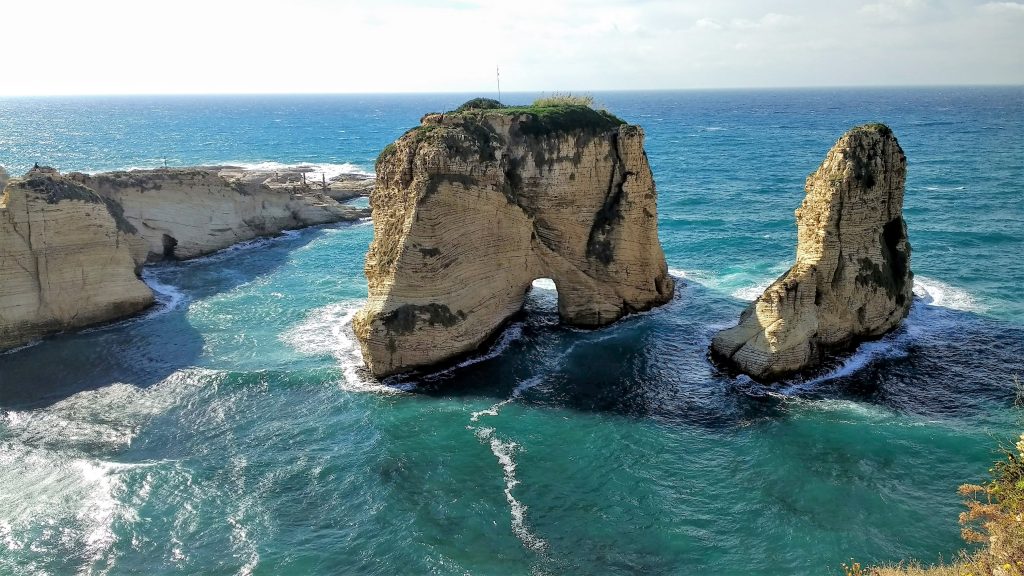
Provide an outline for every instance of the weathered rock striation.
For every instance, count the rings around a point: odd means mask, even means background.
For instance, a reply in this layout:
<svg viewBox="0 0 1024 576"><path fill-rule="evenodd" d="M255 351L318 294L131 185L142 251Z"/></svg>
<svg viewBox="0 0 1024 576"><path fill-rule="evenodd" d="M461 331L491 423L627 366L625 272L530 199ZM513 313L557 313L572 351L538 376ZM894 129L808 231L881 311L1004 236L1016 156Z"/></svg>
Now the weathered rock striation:
<svg viewBox="0 0 1024 576"><path fill-rule="evenodd" d="M312 185L292 180L290 175L269 175L265 172L228 167L200 167L101 173L93 175L73 173L68 176L122 207L124 216L139 232L149 245L149 260L195 258L256 237L272 235L288 229L355 219L366 216L367 211L339 204Z"/></svg>
<svg viewBox="0 0 1024 576"><path fill-rule="evenodd" d="M11 180L0 194L0 350L24 344L49 333L78 328L130 315L150 306L154 295L138 275L146 255L146 245L131 223L122 216L118 206L89 189L51 169L40 168L30 171L24 178Z"/></svg>
<svg viewBox="0 0 1024 576"><path fill-rule="evenodd" d="M643 130L582 105L474 110L424 116L422 123L383 151L377 163L377 185L371 197L375 235L365 262L370 298L353 323L368 368L378 377L438 363L477 349L520 310L533 280L550 277L557 286L559 315L566 323L594 328L671 300L674 288L657 235L656 190L643 145Z"/></svg>
<svg viewBox="0 0 1024 576"><path fill-rule="evenodd" d="M368 210L341 205L323 193L316 183L304 183L301 173L278 173L229 167L181 168L93 174L72 173L62 177L55 169L36 167L22 178L10 180L0 168L0 183L4 184L0 198L0 351L49 334L113 320L132 314L154 303L153 293L139 278L143 262L165 259L186 259L206 254L252 238L276 234L285 229L357 219L368 215Z"/></svg>
<svg viewBox="0 0 1024 576"><path fill-rule="evenodd" d="M907 160L892 131L884 125L874 124L855 128L844 135L829 152L823 164L806 179L806 197L796 213L798 228L796 263L741 314L739 325L716 334L711 347L713 356L736 369L757 378L775 378L820 364L829 352L843 350L863 340L876 338L896 328L908 314L912 301L913 275L910 268L910 246L902 213Z"/></svg>

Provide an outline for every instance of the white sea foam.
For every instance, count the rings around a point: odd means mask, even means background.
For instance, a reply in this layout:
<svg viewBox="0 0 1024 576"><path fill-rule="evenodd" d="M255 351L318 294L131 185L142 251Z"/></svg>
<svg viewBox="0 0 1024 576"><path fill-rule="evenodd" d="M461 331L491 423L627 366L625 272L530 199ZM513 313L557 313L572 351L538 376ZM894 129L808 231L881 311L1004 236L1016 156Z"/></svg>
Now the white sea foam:
<svg viewBox="0 0 1024 576"><path fill-rule="evenodd" d="M5 487L0 493L0 508L6 512L4 520L0 521L0 543L12 551L27 546L36 553L48 552L52 547L60 549L73 548L80 550L89 558L86 565L102 562L117 541L114 524L119 521L130 522L135 514L130 507L120 503L124 473L140 466L79 457L76 452L33 447L19 441L0 452L0 483ZM39 526L56 526L75 525L74 530L56 532L48 529L39 530Z"/></svg>
<svg viewBox="0 0 1024 576"><path fill-rule="evenodd" d="M129 446L142 426L150 419L164 412L191 395L193 390L217 381L224 373L202 368L190 368L174 372L162 381L145 388L118 382L93 390L86 390L63 399L41 410L6 411L0 420L5 425L8 434L18 437L24 444L39 448L67 449L74 446L88 451L99 447L106 450L122 449ZM119 414L119 418L111 419L109 414Z"/></svg>
<svg viewBox="0 0 1024 576"><path fill-rule="evenodd" d="M502 469L505 486L504 494L510 508L511 526L514 534L529 548L536 551L543 551L548 543L531 531L527 523L527 506L520 501L514 496L513 491L520 483L516 476L516 462L514 456L517 451L521 449L519 445L511 441L503 441L496 437L493 428L484 427L476 428L471 427L479 440L490 447L492 453L497 459Z"/></svg>
<svg viewBox="0 0 1024 576"><path fill-rule="evenodd" d="M276 236L259 237L237 243L206 255L175 263L176 266L186 266L216 262L232 257L238 253L258 249L265 248L274 244L298 238L306 231L322 228L324 226L313 226L297 230L289 229L280 230Z"/></svg>
<svg viewBox="0 0 1024 576"><path fill-rule="evenodd" d="M963 289L955 287L940 281L917 275L914 279L914 294L926 305L965 311L980 312L986 311L986 307L977 301L970 293Z"/></svg>
<svg viewBox="0 0 1024 576"><path fill-rule="evenodd" d="M751 286L738 289L732 292L731 295L735 298L746 301L752 301L758 298L771 284L772 280L766 280Z"/></svg>
<svg viewBox="0 0 1024 576"><path fill-rule="evenodd" d="M373 172L365 170L359 166L351 163L284 163L271 161L253 163L237 162L223 162L217 164L236 166L248 170L256 170L270 172L278 172L299 171L307 173L307 179L311 181L318 181L322 176L328 180L341 175L350 174L373 176Z"/></svg>
<svg viewBox="0 0 1024 576"><path fill-rule="evenodd" d="M280 339L302 354L313 356L328 355L334 357L341 367L344 377L342 388L346 390L388 393L406 392L415 388L414 383L382 383L374 379L366 372L360 348L352 331L351 323L355 315L361 308L364 303L357 301L348 301L333 304L312 310L302 322L281 335Z"/></svg>
<svg viewBox="0 0 1024 576"><path fill-rule="evenodd" d="M471 422L477 422L481 416L497 416L499 411L502 407L511 403L523 395L528 390L543 382L543 375L537 375L522 382L514 388L510 397L483 410L471 413ZM570 350L566 350L566 355L569 351Z"/></svg>
<svg viewBox="0 0 1024 576"><path fill-rule="evenodd" d="M352 163L333 163L313 162L285 163L273 161L253 162L219 161L201 163L206 166L233 166L248 170L253 170L269 172L305 172L310 176L306 177L312 181L319 180L322 174L328 181L334 177L346 174L353 174L369 176L374 176L374 173ZM163 159L153 159L145 164L131 165L117 169L120 171L151 170L164 167ZM168 158L170 168L180 167L178 159ZM106 169L85 171L89 174L95 174L107 171Z"/></svg>
<svg viewBox="0 0 1024 576"><path fill-rule="evenodd" d="M162 281L158 277L152 270L144 269L142 273L142 279L153 291L159 305L144 316L149 317L166 313L175 309L182 305L186 302L186 295L178 288Z"/></svg>

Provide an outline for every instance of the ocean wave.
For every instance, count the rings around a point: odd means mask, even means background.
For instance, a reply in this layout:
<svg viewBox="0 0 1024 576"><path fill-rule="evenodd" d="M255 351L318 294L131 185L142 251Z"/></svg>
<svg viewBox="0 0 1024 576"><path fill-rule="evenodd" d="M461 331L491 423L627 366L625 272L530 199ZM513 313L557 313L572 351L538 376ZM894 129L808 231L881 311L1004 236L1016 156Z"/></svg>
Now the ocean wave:
<svg viewBox="0 0 1024 576"><path fill-rule="evenodd" d="M187 260L175 262L174 266L188 266L216 262L229 258L238 253L265 248L278 243L298 238L306 231L322 229L333 224L324 224L300 229L283 229L273 236L262 236L239 242L208 254Z"/></svg>
<svg viewBox="0 0 1024 576"><path fill-rule="evenodd" d="M19 446L0 452L0 478L5 488L0 495L0 509L19 512L0 523L0 540L12 551L28 547L35 556L57 554L70 547L76 549L87 558L87 565L102 560L118 540L114 527L119 518L130 518L131 514L117 499L123 485L121 473L126 467L118 463L71 456L64 452L24 448ZM48 527L73 525L75 530L53 530ZM40 487L45 487L46 498L39 498Z"/></svg>
<svg viewBox="0 0 1024 576"><path fill-rule="evenodd" d="M37 339L7 350L0 351L0 356L11 354L33 347L43 342L43 339Z"/></svg>
<svg viewBox="0 0 1024 576"><path fill-rule="evenodd" d="M25 445L45 448L113 451L128 447L146 422L170 409L193 391L223 377L223 372L202 368L189 368L175 372L156 384L143 388L120 382L115 382L97 389L78 392L41 410L11 411L0 413L0 420L9 435L16 437ZM114 421L108 417L113 413L122 414ZM125 412L124 406L130 406L132 410Z"/></svg>
<svg viewBox="0 0 1024 576"><path fill-rule="evenodd" d="M966 186L946 187L929 186L925 186L923 190L932 191L962 191L966 190Z"/></svg>
<svg viewBox="0 0 1024 576"><path fill-rule="evenodd" d="M350 174L373 177L374 173L352 163L334 163L312 162L286 163L271 161L252 162L232 161L209 161L211 162L196 164L200 166L230 166L249 170L271 172L305 172L311 175L310 180L319 180L322 174L327 180L343 175ZM162 159L153 159L144 164L131 165L120 167L112 171L153 170L165 167ZM84 172L91 175L111 171L107 169L84 170ZM176 165L177 160L168 158L174 165L168 165L167 168L181 168L186 166Z"/></svg>
<svg viewBox="0 0 1024 576"><path fill-rule="evenodd" d="M124 475L136 469L159 465L165 462L127 463L109 461L93 455L115 453L129 446L145 423L188 398L191 391L208 384L222 373L212 370L192 368L174 373L163 381L147 388L117 383L95 390L81 392L41 409L0 413L0 425L8 441L6 450L0 450L0 509L18 512L0 523L0 540L10 551L29 546L35 554L61 553L69 549L79 550L88 558L87 565L105 559L119 538L113 529L116 523L137 521L139 508L148 495L146 482L133 503L124 501ZM73 530L54 531L40 527L74 526ZM40 485L45 487L47 498L39 498ZM116 412L119 418L109 418Z"/></svg>
<svg viewBox="0 0 1024 576"><path fill-rule="evenodd" d="M407 392L415 388L415 383L401 382L378 381L369 375L365 367L360 347L352 330L351 324L355 314L362 308L364 301L346 301L328 305L311 311L303 321L280 336L281 340L300 353L309 356L331 356L338 362L344 376L343 389L349 391L388 393L398 393Z"/></svg>
<svg viewBox="0 0 1024 576"><path fill-rule="evenodd" d="M971 312L983 312L988 308L977 301L975 297L967 291L961 288L955 287L935 279L917 275L914 279L914 293L920 301L927 305Z"/></svg>
<svg viewBox="0 0 1024 576"><path fill-rule="evenodd" d="M187 296L183 291L176 287L161 281L152 270L144 269L142 273L142 279L154 292L157 302L157 307L144 315L144 317L150 317L166 313L177 308L186 302Z"/></svg>
<svg viewBox="0 0 1024 576"><path fill-rule="evenodd" d="M338 176L351 174L365 176L374 176L373 171L368 171L355 164L349 163L319 163L315 162L299 163L284 163L273 161L265 161L261 162L222 162L217 165L236 166L248 170L254 170L270 172L303 172L314 175L314 178L306 178L312 180L319 180L321 175L329 181Z"/></svg>

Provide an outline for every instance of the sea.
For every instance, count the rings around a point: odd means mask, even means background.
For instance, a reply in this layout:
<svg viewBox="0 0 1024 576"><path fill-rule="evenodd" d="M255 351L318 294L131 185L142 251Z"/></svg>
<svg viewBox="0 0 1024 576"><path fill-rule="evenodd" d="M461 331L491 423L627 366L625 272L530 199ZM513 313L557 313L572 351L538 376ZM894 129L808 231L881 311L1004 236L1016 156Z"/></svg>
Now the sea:
<svg viewBox="0 0 1024 576"><path fill-rule="evenodd" d="M252 241L197 260L148 266L143 277L158 294L158 305L133 319L47 339L0 355L0 574L709 575L841 574L841 563L871 564L950 559L961 549L958 485L987 479L990 466L1024 429L1018 400L1024 359L1024 87L910 88L623 92L593 93L598 105L643 128L658 192L659 235L678 288L671 303L598 330L579 330L558 321L555 284L538 278L523 311L489 347L444 371L377 382L364 371L350 322L367 295L362 263L374 231L370 221L314 227ZM908 157L905 215L911 243L915 301L902 327L809 374L768 385L720 371L707 357L711 336L736 322L741 311L795 260L796 218L805 180L840 136L854 125L878 121L892 127ZM377 153L429 112L450 110L477 94L0 98L0 163L16 176L36 163L77 171L225 164L270 168L309 165L316 174L372 173ZM503 94L506 103L529 103L539 94Z"/></svg>

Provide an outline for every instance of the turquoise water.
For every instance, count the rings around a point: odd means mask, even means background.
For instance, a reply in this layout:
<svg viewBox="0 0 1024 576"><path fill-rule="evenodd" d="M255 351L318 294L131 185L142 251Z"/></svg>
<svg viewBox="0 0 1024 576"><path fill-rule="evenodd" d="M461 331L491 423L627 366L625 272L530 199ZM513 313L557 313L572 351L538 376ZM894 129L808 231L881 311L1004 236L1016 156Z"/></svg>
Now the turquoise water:
<svg viewBox="0 0 1024 576"><path fill-rule="evenodd" d="M551 283L538 282L525 311L493 348L447 373L376 383L363 374L348 323L367 293L361 263L373 231L368 222L315 228L254 242L194 262L150 267L145 278L159 291L162 304L140 318L74 335L62 335L0 358L0 573L210 574L823 574L852 557L864 562L946 558L959 549L957 484L983 479L997 444L1020 429L1012 391L1024 354L1024 265L1024 88L974 89L613 93L597 95L614 113L643 126L658 188L661 238L680 289L670 305L593 332L559 325ZM706 358L709 339L792 260L802 183L845 128L873 119L890 123L908 155L907 210L918 296L905 327L814 374L769 388L720 373ZM0 100L0 163L18 173L37 161L70 170L210 163L313 163L326 172L371 170L375 152L430 110L453 108L467 95L414 96L26 99Z"/></svg>

